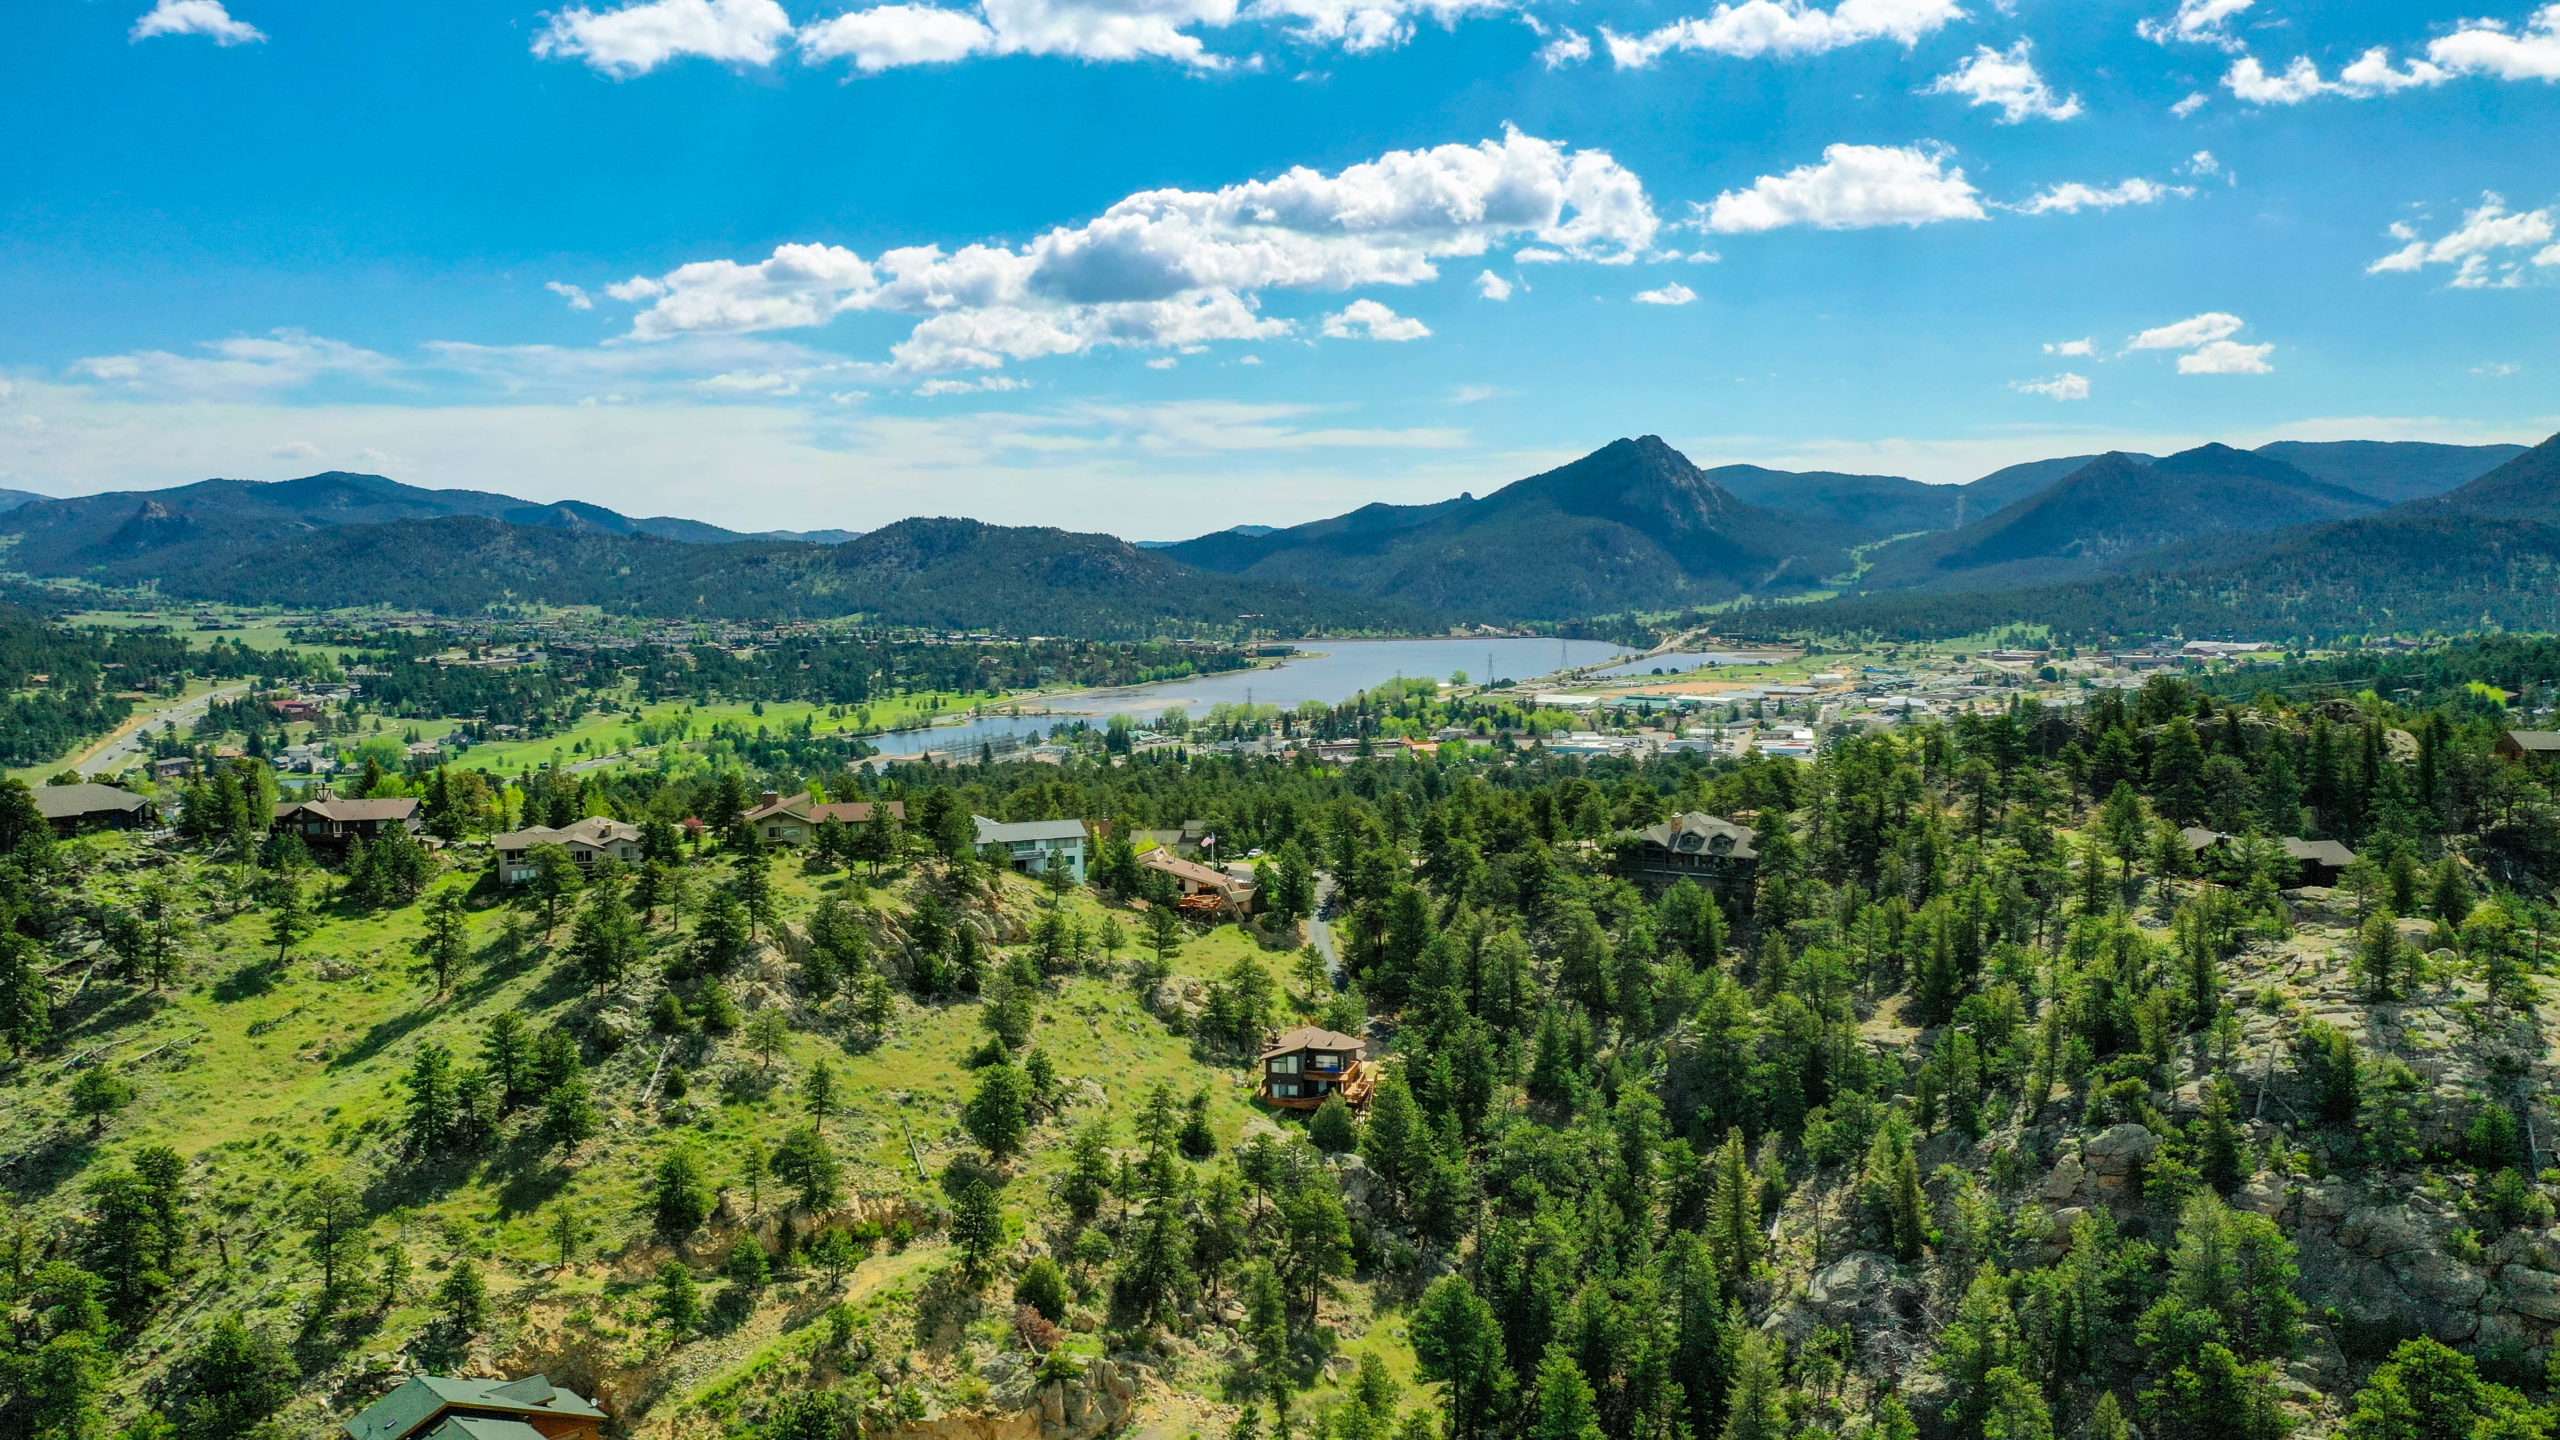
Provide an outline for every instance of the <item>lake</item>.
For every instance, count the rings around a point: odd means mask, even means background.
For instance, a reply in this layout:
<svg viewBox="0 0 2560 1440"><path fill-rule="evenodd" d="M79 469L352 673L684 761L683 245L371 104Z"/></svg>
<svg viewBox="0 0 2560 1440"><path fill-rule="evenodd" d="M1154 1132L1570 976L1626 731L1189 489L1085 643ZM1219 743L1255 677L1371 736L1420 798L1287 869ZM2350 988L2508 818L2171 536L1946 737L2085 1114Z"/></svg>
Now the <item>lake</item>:
<svg viewBox="0 0 2560 1440"><path fill-rule="evenodd" d="M1402 676L1444 680L1461 671L1472 681L1488 679L1530 680L1564 669L1600 664L1633 651L1603 641L1530 638L1439 638L1305 641L1300 655L1274 666L1127 687L1060 694L1043 702L1051 714L1016 716L989 715L956 725L867 737L886 754L903 755L928 750L965 752L996 736L1042 732L1080 717L1098 725L1119 714L1143 721L1177 709L1197 715L1221 704L1249 703L1293 708L1309 700L1332 705Z"/></svg>

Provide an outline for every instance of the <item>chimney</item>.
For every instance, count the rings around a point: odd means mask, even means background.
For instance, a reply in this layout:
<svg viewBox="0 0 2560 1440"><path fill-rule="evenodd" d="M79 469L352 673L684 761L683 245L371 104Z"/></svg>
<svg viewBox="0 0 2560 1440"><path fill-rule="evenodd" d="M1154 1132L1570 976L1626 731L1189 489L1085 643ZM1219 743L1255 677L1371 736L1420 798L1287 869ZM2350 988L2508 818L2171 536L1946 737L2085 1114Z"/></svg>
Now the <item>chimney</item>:
<svg viewBox="0 0 2560 1440"><path fill-rule="evenodd" d="M760 808L767 808L777 805L781 798L779 791L767 790L761 793Z"/></svg>

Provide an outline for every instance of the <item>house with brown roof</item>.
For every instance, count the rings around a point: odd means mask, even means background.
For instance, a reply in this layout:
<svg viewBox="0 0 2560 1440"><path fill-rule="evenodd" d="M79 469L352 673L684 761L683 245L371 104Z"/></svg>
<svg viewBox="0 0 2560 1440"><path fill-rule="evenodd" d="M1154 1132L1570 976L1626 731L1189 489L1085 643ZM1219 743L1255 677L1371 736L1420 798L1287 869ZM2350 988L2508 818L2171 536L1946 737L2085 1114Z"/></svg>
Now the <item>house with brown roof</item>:
<svg viewBox="0 0 2560 1440"><path fill-rule="evenodd" d="M901 822L907 817L903 802L840 801L816 803L807 791L788 797L767 790L758 804L743 815L741 823L751 828L767 843L796 845L814 841L820 826L831 820L856 829L872 824L882 806Z"/></svg>
<svg viewBox="0 0 2560 1440"><path fill-rule="evenodd" d="M2495 754L2512 761L2530 761L2547 764L2560 759L2560 731L2508 730L2495 744Z"/></svg>
<svg viewBox="0 0 2560 1440"><path fill-rule="evenodd" d="M342 1427L353 1440L601 1440L606 1415L592 1402L537 1375L511 1380L416 1376L362 1411Z"/></svg>
<svg viewBox="0 0 2560 1440"><path fill-rule="evenodd" d="M270 828L276 833L297 835L308 848L340 850L360 838L372 843L397 829L415 833L421 826L418 798L347 799L323 794L306 800L277 802Z"/></svg>
<svg viewBox="0 0 2560 1440"><path fill-rule="evenodd" d="M537 845L558 845L584 871L608 859L632 865L642 860L641 828L609 817L591 816L564 827L531 827L493 837L501 882L510 885L524 884L534 878L536 871L530 854Z"/></svg>
<svg viewBox="0 0 2560 1440"><path fill-rule="evenodd" d="M1169 849L1159 848L1139 856L1137 863L1142 870L1166 875L1176 887L1180 909L1220 918L1244 919L1254 913L1257 897L1256 887L1223 871L1182 857Z"/></svg>
<svg viewBox="0 0 2560 1440"><path fill-rule="evenodd" d="M1377 1066L1367 1058L1365 1040L1314 1026L1301 1026L1274 1037L1260 1055L1261 1097L1265 1103L1283 1109L1312 1110L1337 1093L1349 1104L1359 1107L1369 1098L1377 1078Z"/></svg>
<svg viewBox="0 0 2560 1440"><path fill-rule="evenodd" d="M37 786L33 790L36 806L58 835L68 835L96 829L131 829L150 824L155 813L150 801L144 796L110 785L84 781L78 784Z"/></svg>

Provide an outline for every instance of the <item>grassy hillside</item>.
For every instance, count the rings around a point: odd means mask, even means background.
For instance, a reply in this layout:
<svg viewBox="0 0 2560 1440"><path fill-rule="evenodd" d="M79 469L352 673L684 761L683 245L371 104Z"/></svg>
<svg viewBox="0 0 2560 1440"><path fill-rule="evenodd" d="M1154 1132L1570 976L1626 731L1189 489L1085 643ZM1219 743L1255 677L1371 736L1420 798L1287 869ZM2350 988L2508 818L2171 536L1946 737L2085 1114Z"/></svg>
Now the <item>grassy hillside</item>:
<svg viewBox="0 0 2560 1440"><path fill-rule="evenodd" d="M883 1034L853 1025L794 991L792 962L768 945L755 947L730 987L746 1015L789 1015L788 1037L771 1056L751 1053L744 1032L676 1038L652 1031L639 1006L683 933L665 922L648 930L631 988L600 996L568 973L569 922L546 944L535 907L491 894L470 852L457 853L416 904L369 910L313 876L314 927L278 960L268 906L234 907L232 867L104 835L66 847L86 905L128 907L146 882L173 885L183 916L179 981L160 991L88 975L97 958L70 967L51 1054L22 1067L0 1112L0 1178L27 1219L49 1225L82 1212L85 1180L160 1145L183 1158L205 1230L111 1386L119 1408L151 1392L221 1315L287 1334L311 1393L286 1413L307 1434L363 1398L383 1355L439 1347L434 1287L465 1257L483 1269L499 1320L468 1350L484 1363L588 1338L545 1362L612 1390L635 1435L682 1434L679 1416L709 1406L733 1373L814 1343L829 1305L857 1300L883 1335L910 1324L918 1285L951 1262L939 1225L950 1199L920 1175L975 1147L959 1129L987 1007L976 999L923 1003L901 996ZM652 1230L649 1193L658 1162L679 1148L697 1156L722 1199L688 1253L713 1264L733 1234L770 1229L790 1208L777 1180L752 1200L751 1159L809 1120L809 1075L830 1066L838 1100L823 1129L847 1168L840 1216L915 1232L830 1281L807 1265L749 1318L672 1348L651 1333L656 1271L671 1252ZM1036 1198L1058 1183L1070 1128L1097 1117L1130 1118L1153 1087L1204 1097L1221 1147L1235 1143L1249 1122L1245 1071L1201 1059L1144 1005L1135 947L1058 978L1042 996L1030 1043L1054 1064L1064 1098L1008 1169L1008 1194ZM498 1015L587 1035L598 1131L565 1152L525 1133L539 1118L518 1115L483 1154L423 1158L404 1147L405 1074L430 1045L469 1061ZM317 1273L298 1211L314 1180L336 1177L365 1198L365 1270L397 1244L417 1276L398 1296L363 1300L326 1323L311 1310ZM775 868L782 926L797 932L824 898L843 898L893 928L931 877L913 872L878 886L786 860ZM451 993L438 995L414 956L429 908L444 894L464 895L469 957ZM1170 958L1175 976L1211 980L1238 960L1281 961L1231 925L1195 936ZM1026 880L1008 879L963 901L994 933L1019 935L1051 902ZM82 1074L112 1074L131 1086L130 1101L95 1125L72 1112ZM663 1059L689 1076L683 1098L640 1100ZM1087 891L1062 902L1074 924L1098 931L1106 906ZM715 857L693 867L704 889L722 884L729 866ZM562 1226L575 1233L571 1265L558 1266Z"/></svg>

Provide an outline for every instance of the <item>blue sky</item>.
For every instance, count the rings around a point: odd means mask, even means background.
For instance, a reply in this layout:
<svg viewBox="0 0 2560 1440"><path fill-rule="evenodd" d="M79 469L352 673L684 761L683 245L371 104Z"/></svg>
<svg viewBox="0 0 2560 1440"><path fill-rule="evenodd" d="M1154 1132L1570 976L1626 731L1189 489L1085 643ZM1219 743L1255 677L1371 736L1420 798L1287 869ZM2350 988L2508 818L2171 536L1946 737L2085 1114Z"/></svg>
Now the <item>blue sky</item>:
<svg viewBox="0 0 2560 1440"><path fill-rule="evenodd" d="M1695 457L1963 479L2009 461L2088 449L2351 436L2536 440L2559 427L2560 6L2288 0L1582 0L999 0L847 6L843 0L600 0L591 9L473 0L63 0L21 9L1 69L0 294L0 484L54 493L345 468L755 526L871 525L922 512L1160 536L1489 488L1627 433L1660 433Z"/></svg>

